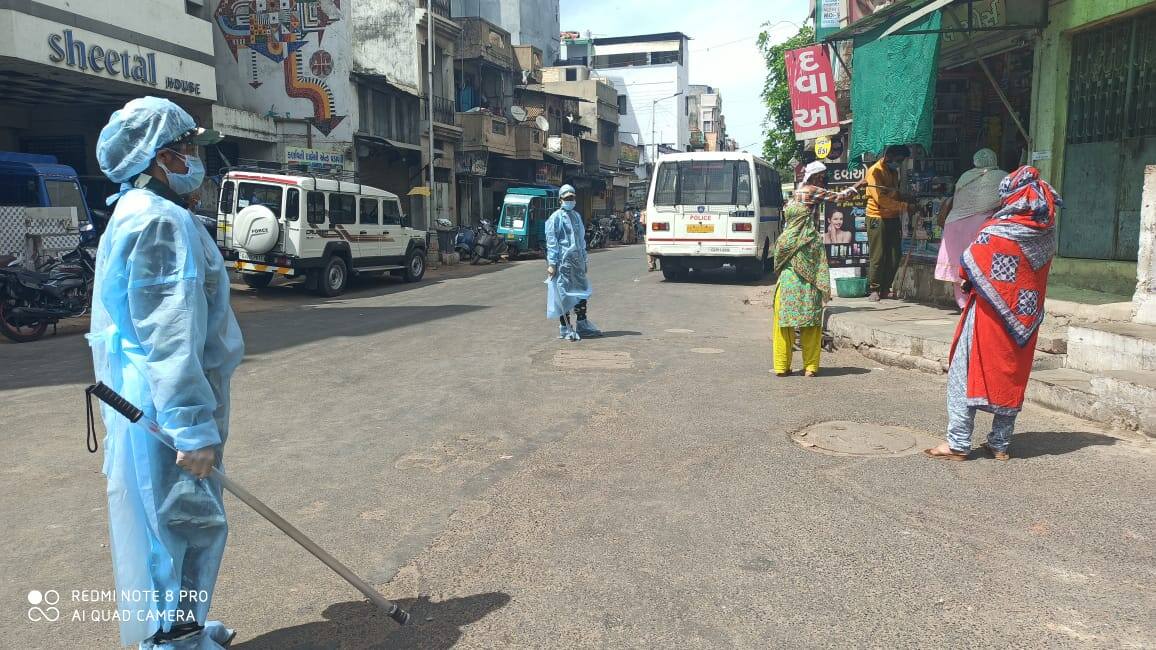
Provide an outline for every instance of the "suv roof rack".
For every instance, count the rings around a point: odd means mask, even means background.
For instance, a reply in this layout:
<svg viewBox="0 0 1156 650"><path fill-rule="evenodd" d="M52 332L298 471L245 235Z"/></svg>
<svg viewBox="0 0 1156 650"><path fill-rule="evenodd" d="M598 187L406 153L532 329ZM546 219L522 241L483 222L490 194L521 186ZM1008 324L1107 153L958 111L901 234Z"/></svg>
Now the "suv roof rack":
<svg viewBox="0 0 1156 650"><path fill-rule="evenodd" d="M360 194L362 183L359 176L356 172L342 170L320 171L305 165L287 165L275 162L250 159L238 159L238 164L220 167L219 173L223 176L229 172L236 171L276 174L311 178L315 181L319 179L330 180L338 182L340 192L340 182L347 182L356 184Z"/></svg>

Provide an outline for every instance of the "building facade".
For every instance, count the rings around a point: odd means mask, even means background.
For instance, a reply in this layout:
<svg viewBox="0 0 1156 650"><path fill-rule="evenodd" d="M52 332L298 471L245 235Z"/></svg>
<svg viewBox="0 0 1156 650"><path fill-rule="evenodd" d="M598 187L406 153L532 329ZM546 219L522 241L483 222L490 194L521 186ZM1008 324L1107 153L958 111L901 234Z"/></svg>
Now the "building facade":
<svg viewBox="0 0 1156 650"><path fill-rule="evenodd" d="M545 66L553 65L559 57L560 45L559 0L452 0L452 10L454 18L481 18L506 30L510 35L512 45L526 45L535 47L541 50Z"/></svg>
<svg viewBox="0 0 1156 650"><path fill-rule="evenodd" d="M1146 0L992 0L971 15L975 22L969 35L958 31L969 19L967 3L959 0L941 9L942 30L936 64L932 142L911 170L918 176L953 180L971 165L970 157L979 146L995 150L1002 168L1011 170L1022 164L1034 164L1065 198L1057 218L1058 251L1051 270L1052 285L1070 289L1074 300L1123 301L1137 284L1136 262L1145 236L1141 220L1145 167L1156 162L1156 88L1148 79L1156 33L1156 2ZM877 31L912 10L907 2L882 8L829 38L834 42L862 35L854 30ZM852 115L852 129L862 116Z"/></svg>
<svg viewBox="0 0 1156 650"><path fill-rule="evenodd" d="M435 29L433 90L434 184L435 217L453 217L455 210L453 187L454 158L461 131L455 124L453 53L461 29L449 18L448 0L377 0L355 3L338 3L333 0L219 0L210 14L215 27L217 72L220 85L219 107L213 107L218 126L230 138L218 148L222 160L254 162L260 166L313 168L357 173L362 181L413 199L408 206L418 228L427 226L427 192L412 192L413 188L427 186L426 172L429 167L426 40L428 15L433 17Z"/></svg>
<svg viewBox="0 0 1156 650"><path fill-rule="evenodd" d="M726 121L722 109L722 98L719 90L711 86L694 84L688 88L688 127L690 131L689 150L706 151L726 151L733 150L726 132Z"/></svg>
<svg viewBox="0 0 1156 650"><path fill-rule="evenodd" d="M57 0L30 0L26 2L0 3L0 78L6 91L0 101L0 150L54 155L64 164L73 167L82 178L90 205L104 208L104 199L115 189L104 178L94 157L99 132L112 112L132 98L149 95L169 98L184 107L201 123L210 124L218 90L211 23L202 16L202 6L197 2L181 0L127 0L112 3Z"/></svg>
<svg viewBox="0 0 1156 650"><path fill-rule="evenodd" d="M579 79L583 72L590 74L589 68L575 67L571 68L549 68L543 71L543 89L558 95L574 97L579 100L577 122L583 127L578 135L582 164L581 171L576 180L577 188L585 189L590 202L585 214L597 218L621 211L624 202L616 200L614 190L616 177L620 175L619 165L621 156L619 133L620 107L619 96L613 85L606 79L595 77Z"/></svg>
<svg viewBox="0 0 1156 650"><path fill-rule="evenodd" d="M690 131L688 121L688 36L679 32L592 39L593 52L588 56L597 75L610 81L619 95L624 96L620 124L621 133L630 139L629 143L643 148L643 165L652 163L664 147L685 152L690 144ZM645 170L639 169L639 176L645 176Z"/></svg>
<svg viewBox="0 0 1156 650"><path fill-rule="evenodd" d="M1059 254L1064 257L1132 263L1138 259L1141 201L1145 166L1156 163L1156 116L1151 109L1156 102L1156 89L1148 80L1156 34L1156 3L1143 0L1069 0L1049 3L1048 25L1036 44L1034 70L1036 90L1031 109L1032 162L1063 193L1065 204L1059 215Z"/></svg>

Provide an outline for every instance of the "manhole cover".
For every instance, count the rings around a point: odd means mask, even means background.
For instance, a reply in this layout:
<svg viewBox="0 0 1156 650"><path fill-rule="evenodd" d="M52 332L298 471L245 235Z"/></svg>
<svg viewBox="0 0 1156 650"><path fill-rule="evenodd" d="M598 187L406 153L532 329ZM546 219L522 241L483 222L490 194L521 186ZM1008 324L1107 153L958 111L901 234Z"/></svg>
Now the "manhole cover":
<svg viewBox="0 0 1156 650"><path fill-rule="evenodd" d="M844 421L829 421L807 427L790 435L792 440L804 448L821 453L843 456L900 456L918 452L924 442L930 442L930 438L916 431L902 427ZM927 439L921 442L921 438Z"/></svg>
<svg viewBox="0 0 1156 650"><path fill-rule="evenodd" d="M673 328L671 329L666 329L665 331L666 333L681 334L685 334L694 333L694 330L691 329Z"/></svg>
<svg viewBox="0 0 1156 650"><path fill-rule="evenodd" d="M724 350L716 348L708 348L705 347L701 348L694 348L690 350L692 353L703 354L720 354L724 353Z"/></svg>
<svg viewBox="0 0 1156 650"><path fill-rule="evenodd" d="M568 369L629 369L633 367L633 360L629 352L616 352L589 350L560 350L553 356L553 365L559 368Z"/></svg>

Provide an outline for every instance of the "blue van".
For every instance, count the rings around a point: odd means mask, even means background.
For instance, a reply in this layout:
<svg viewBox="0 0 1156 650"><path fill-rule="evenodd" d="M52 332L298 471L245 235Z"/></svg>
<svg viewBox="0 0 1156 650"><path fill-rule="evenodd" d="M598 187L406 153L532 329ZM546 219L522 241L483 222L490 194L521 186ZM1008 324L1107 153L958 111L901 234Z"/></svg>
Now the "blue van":
<svg viewBox="0 0 1156 650"><path fill-rule="evenodd" d="M92 213L86 202L84 193L76 173L71 167L60 164L54 156L11 152L0 152L0 206L43 207L76 207L78 221L92 223Z"/></svg>

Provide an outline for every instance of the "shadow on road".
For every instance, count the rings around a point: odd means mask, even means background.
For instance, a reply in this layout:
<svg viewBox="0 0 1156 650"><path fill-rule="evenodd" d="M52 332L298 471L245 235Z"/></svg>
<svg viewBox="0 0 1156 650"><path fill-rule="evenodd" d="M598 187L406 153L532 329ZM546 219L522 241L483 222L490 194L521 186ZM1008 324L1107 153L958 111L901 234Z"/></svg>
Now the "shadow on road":
<svg viewBox="0 0 1156 650"><path fill-rule="evenodd" d="M492 592L433 603L428 597L401 600L397 603L413 616L411 625L400 627L379 609L367 601L345 602L327 606L322 615L328 620L276 630L232 646L233 650L309 650L334 649L349 650L398 649L444 650L453 647L460 638L462 627L478 620L510 603L510 595L500 592Z"/></svg>
<svg viewBox="0 0 1156 650"><path fill-rule="evenodd" d="M686 280L681 281L676 284L709 284L755 286L771 286L775 284L777 279L773 274L766 275L756 280L752 280L742 277L733 269L725 268L700 270L693 271L688 275Z"/></svg>
<svg viewBox="0 0 1156 650"><path fill-rule="evenodd" d="M1056 456L1078 451L1087 447L1098 446L1110 446L1119 443L1118 439L1105 435L1086 432L1026 432L1013 435L1011 452L1013 457L1022 459L1046 456Z"/></svg>
<svg viewBox="0 0 1156 650"><path fill-rule="evenodd" d="M603 331L601 335L594 338L614 338L632 336L641 336L642 333L638 331Z"/></svg>
<svg viewBox="0 0 1156 650"><path fill-rule="evenodd" d="M257 355L336 337L368 336L391 330L457 316L481 310L487 307L471 305L361 307L337 302L272 311L258 311L238 314L246 345L246 357ZM84 336L74 336L6 347L3 351L3 377L0 381L0 391L46 386L91 382L93 375L91 354Z"/></svg>
<svg viewBox="0 0 1156 650"><path fill-rule="evenodd" d="M835 377L867 374L872 371L866 368L850 367L821 367L818 374L818 378L829 377Z"/></svg>
<svg viewBox="0 0 1156 650"><path fill-rule="evenodd" d="M420 282L412 283L390 276L360 276L352 278L346 291L340 298L346 299L367 298L400 293L414 289L440 284L457 278L488 274L516 267L527 259L514 262L486 263L475 265L465 263L452 266L443 266L431 272ZM265 308L275 308L288 305L313 303L325 299L305 289L303 278L283 281L279 280L269 287L258 290L250 289L234 283L231 297L235 310L242 311Z"/></svg>
<svg viewBox="0 0 1156 650"><path fill-rule="evenodd" d="M286 312L266 312L245 314L239 317L246 339L246 356L261 354L329 338L373 335L391 330L457 316L481 310L487 307L473 305L399 306L367 307L337 302L308 306L292 311L289 319Z"/></svg>

